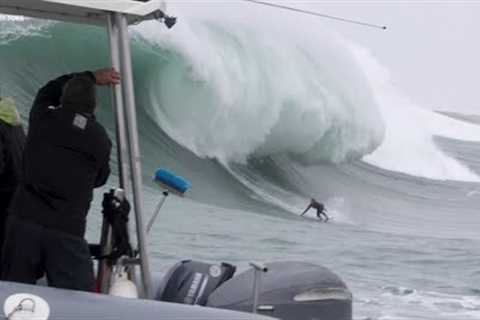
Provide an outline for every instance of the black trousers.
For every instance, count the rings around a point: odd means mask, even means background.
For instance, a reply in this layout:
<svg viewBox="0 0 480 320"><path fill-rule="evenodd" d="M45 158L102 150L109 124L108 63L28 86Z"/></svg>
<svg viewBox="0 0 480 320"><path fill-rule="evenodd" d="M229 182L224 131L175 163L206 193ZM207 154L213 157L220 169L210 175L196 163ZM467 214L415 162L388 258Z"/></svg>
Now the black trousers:
<svg viewBox="0 0 480 320"><path fill-rule="evenodd" d="M1 255L1 249L2 249L5 237L5 226L8 214L7 210L9 206L10 201L14 193L10 192L1 192L0 190L0 257ZM1 273L1 263L0 265L0 275Z"/></svg>
<svg viewBox="0 0 480 320"><path fill-rule="evenodd" d="M324 212L322 211L324 210L321 210L317 209L317 217L320 219L324 218L326 219L328 218Z"/></svg>
<svg viewBox="0 0 480 320"><path fill-rule="evenodd" d="M7 219L6 230L6 237L3 249L2 264L2 280L9 281L35 284L38 279L46 275L49 286L67 289L87 291L94 291L95 285L92 262L87 242L83 239L65 233L50 229L22 219L11 216Z"/></svg>

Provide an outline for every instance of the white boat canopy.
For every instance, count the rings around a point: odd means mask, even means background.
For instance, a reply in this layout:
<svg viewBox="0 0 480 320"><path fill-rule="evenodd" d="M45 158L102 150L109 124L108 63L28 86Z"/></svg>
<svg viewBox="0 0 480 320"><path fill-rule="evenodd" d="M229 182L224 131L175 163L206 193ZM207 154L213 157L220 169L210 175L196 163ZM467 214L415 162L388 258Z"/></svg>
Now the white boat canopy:
<svg viewBox="0 0 480 320"><path fill-rule="evenodd" d="M122 14L126 17L129 24L134 24L146 19L159 18L154 16L158 10L165 11L165 2L161 0L151 0L147 2L127 0L0 0L0 14L18 15L51 20L56 20L97 25L107 25L107 15L113 12Z"/></svg>

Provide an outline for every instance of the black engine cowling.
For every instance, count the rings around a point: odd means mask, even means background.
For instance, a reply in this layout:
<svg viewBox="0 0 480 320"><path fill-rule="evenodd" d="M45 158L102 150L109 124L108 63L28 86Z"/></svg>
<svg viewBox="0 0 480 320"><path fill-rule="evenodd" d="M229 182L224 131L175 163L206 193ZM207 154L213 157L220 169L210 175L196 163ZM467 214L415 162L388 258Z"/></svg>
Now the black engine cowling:
<svg viewBox="0 0 480 320"><path fill-rule="evenodd" d="M194 305L206 305L208 297L213 291L226 281L232 278L235 271L236 267L226 263L218 265L189 260L185 260L172 267L164 278L156 294L156 300Z"/></svg>
<svg viewBox="0 0 480 320"><path fill-rule="evenodd" d="M352 295L346 285L337 275L326 268L318 265L302 262L276 262L267 264L268 271L262 275L257 311L258 313L285 320L352 320ZM215 290L208 298L207 306L240 311L252 312L254 303L253 298L254 270L250 269L238 275Z"/></svg>
<svg viewBox="0 0 480 320"><path fill-rule="evenodd" d="M326 268L318 265L302 262L287 262L266 263L268 271L262 274L259 286L259 297L256 311L260 314L266 315L285 320L352 320L352 294L346 285L337 275ZM232 279L236 267L224 263L217 265L187 260L179 263L170 269L167 275L163 279L156 296L157 300L187 304L193 304L211 307L248 312L252 312L254 304L253 298L254 274L253 268L243 272Z"/></svg>

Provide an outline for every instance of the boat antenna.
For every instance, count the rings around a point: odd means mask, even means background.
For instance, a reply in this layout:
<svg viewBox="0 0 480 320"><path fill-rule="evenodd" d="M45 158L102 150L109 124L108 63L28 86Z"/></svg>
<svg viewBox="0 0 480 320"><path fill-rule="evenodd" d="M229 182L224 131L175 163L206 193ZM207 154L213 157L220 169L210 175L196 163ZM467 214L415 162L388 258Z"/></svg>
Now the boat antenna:
<svg viewBox="0 0 480 320"><path fill-rule="evenodd" d="M293 7L262 1L256 0L240 0L242 1L277 8L296 12L315 16L325 18L353 24L361 25L367 27L385 30L387 29L387 26L378 25L360 21L324 14L317 12L308 10L300 9Z"/></svg>

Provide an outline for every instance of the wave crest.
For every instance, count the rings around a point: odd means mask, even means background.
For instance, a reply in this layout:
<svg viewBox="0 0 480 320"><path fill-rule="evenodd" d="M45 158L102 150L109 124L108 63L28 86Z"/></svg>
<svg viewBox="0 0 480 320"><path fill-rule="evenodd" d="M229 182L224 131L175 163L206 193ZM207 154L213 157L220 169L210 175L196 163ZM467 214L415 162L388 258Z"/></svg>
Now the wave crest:
<svg viewBox="0 0 480 320"><path fill-rule="evenodd" d="M157 45L161 62L148 75L151 111L162 128L173 138L200 156L215 158L220 160L241 162L251 156L278 154L294 154L297 159L309 163L320 161L340 162L349 159L357 159L375 149L383 140L384 126L367 80L342 40L331 34L319 33L314 42L306 36L273 33L266 28L254 30L248 26L217 21L184 20L170 33L149 32L149 25L141 30L142 34Z"/></svg>

